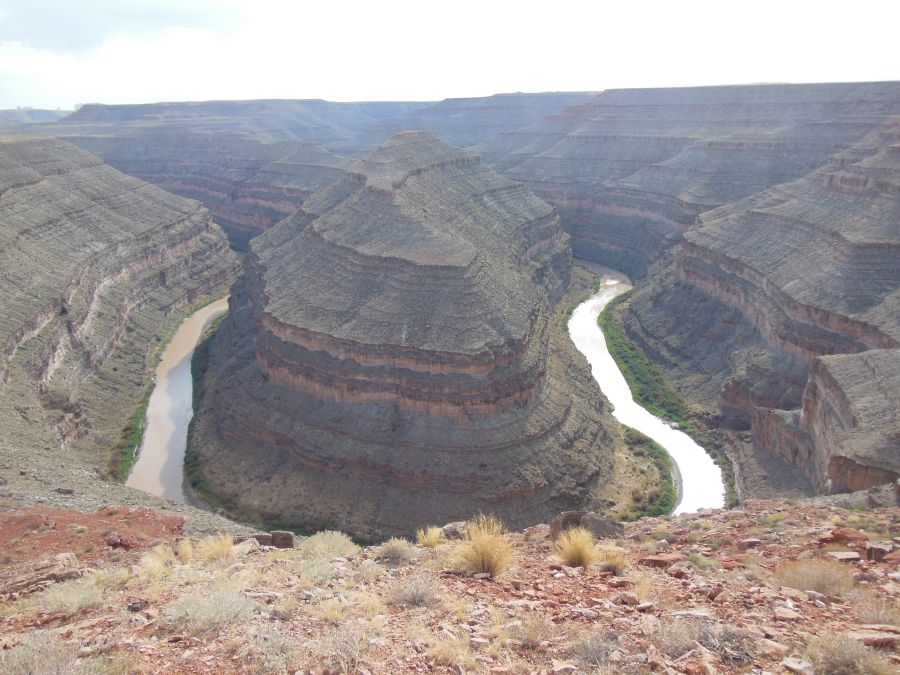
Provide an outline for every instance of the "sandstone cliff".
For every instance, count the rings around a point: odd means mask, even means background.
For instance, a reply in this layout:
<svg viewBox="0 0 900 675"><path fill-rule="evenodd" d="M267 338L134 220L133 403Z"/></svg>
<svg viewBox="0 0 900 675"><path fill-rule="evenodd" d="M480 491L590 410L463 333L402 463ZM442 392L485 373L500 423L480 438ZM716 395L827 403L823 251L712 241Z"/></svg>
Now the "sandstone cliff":
<svg viewBox="0 0 900 675"><path fill-rule="evenodd" d="M590 502L590 488L608 474L613 449L604 422L602 400L584 363L552 315L554 303L566 283L571 255L556 212L522 186L492 173L476 158L421 132L400 133L350 167L345 177L307 200L300 211L254 240L243 276L233 289L230 313L209 347L200 411L190 439L196 484L237 511L303 528L340 527L367 538L406 532L427 522L442 522L482 511L498 513L514 525L536 522L565 507Z"/></svg>
<svg viewBox="0 0 900 675"><path fill-rule="evenodd" d="M663 363L693 399L717 403L732 428L750 428L756 448L784 456L802 469L814 488L823 492L859 489L894 480L900 473L900 380L897 367L900 344L900 122L899 117L870 134L814 172L701 216L699 226L685 233L683 242L652 274L637 293L626 319L629 332Z"/></svg>
<svg viewBox="0 0 900 675"><path fill-rule="evenodd" d="M606 264L638 277L691 227L700 213L751 195L772 186L801 177L882 124L889 115L900 114L900 83L858 83L848 84L736 86L665 89L610 90L548 117L529 129L502 133L475 148L491 166L522 182L557 208L572 239L575 256Z"/></svg>
<svg viewBox="0 0 900 675"><path fill-rule="evenodd" d="M1 496L30 501L74 494L73 499L104 500L127 491L103 484L110 452L145 390L151 362L167 327L187 306L213 294L224 295L238 268L223 234L199 203L177 197L113 169L94 156L58 139L1 138L0 143L0 379L0 444L3 448L3 474L16 477L16 487Z"/></svg>

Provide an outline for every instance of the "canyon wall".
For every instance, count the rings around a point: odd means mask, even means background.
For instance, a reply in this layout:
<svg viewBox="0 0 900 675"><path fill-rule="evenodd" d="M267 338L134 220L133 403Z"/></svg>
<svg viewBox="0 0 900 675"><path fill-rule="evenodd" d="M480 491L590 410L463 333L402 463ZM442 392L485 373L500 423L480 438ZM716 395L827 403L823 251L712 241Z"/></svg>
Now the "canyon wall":
<svg viewBox="0 0 900 675"><path fill-rule="evenodd" d="M505 132L472 148L491 166L520 181L557 208L572 239L575 256L611 266L638 278L693 225L699 214L806 174L880 125L889 115L900 114L900 83L857 83L847 84L735 86L664 89L609 90L548 117L528 129Z"/></svg>
<svg viewBox="0 0 900 675"><path fill-rule="evenodd" d="M171 324L193 304L225 294L237 271L237 262L222 232L199 203L178 197L113 169L97 157L60 140L1 137L0 142L0 370L0 444L3 448L3 469L14 473L27 501L75 494L82 504L105 502L114 494L124 500L128 490L105 482L110 454L144 394L155 355Z"/></svg>
<svg viewBox="0 0 900 675"><path fill-rule="evenodd" d="M799 466L817 492L862 489L900 477L900 376L900 120L897 116L805 176L701 215L697 226L684 233L683 242L656 265L637 292L626 316L628 332L666 368L692 399L717 404L728 426L750 430L755 448L782 456Z"/></svg>
<svg viewBox="0 0 900 675"><path fill-rule="evenodd" d="M242 277L233 289L228 316L208 346L200 394L200 411L191 432L189 461L195 486L235 512L306 529L337 528L368 538L410 533L418 526L468 517L481 511L495 513L515 527L547 519L562 509L590 504L593 487L609 477L613 442L606 428L610 419L586 365L566 335L555 302L567 284L571 253L557 213L521 185L498 176L473 156L420 131L398 134L353 164L342 179L309 198L298 212L253 240Z"/></svg>

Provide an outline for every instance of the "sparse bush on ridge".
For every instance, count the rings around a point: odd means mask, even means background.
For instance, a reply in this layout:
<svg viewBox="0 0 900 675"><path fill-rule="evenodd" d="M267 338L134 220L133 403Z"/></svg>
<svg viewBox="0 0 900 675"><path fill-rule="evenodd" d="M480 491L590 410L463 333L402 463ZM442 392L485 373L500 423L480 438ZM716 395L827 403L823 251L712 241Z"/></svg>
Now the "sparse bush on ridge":
<svg viewBox="0 0 900 675"><path fill-rule="evenodd" d="M775 577L782 585L791 587L801 591L812 590L826 595L833 596L848 592L853 588L853 570L847 566L835 560L817 559L791 561L779 567L775 573Z"/></svg>
<svg viewBox="0 0 900 675"><path fill-rule="evenodd" d="M579 661L586 665L596 667L603 666L608 663L610 655L615 648L614 635L592 632L588 632L581 635L571 646L572 655Z"/></svg>
<svg viewBox="0 0 900 675"><path fill-rule="evenodd" d="M831 635L827 638L816 638L810 642L806 654L813 666L817 675L893 675L896 671L895 667L877 653L865 646L851 639L841 635Z"/></svg>
<svg viewBox="0 0 900 675"><path fill-rule="evenodd" d="M198 637L213 635L219 629L238 620L247 618L253 613L254 603L237 590L217 590L219 591L197 592L182 595L166 607L163 614L175 631L182 632Z"/></svg>
<svg viewBox="0 0 900 675"><path fill-rule="evenodd" d="M439 603L441 587L435 579L426 575L418 575L396 581L391 593L391 601L396 604L400 604L413 607L430 607Z"/></svg>
<svg viewBox="0 0 900 675"><path fill-rule="evenodd" d="M360 548L346 534L334 531L322 531L302 540L297 548L302 557L311 558L328 559L347 556L357 552Z"/></svg>
<svg viewBox="0 0 900 675"><path fill-rule="evenodd" d="M193 554L198 560L206 562L215 562L230 559L234 554L233 536L225 534L207 536L198 541L196 546L193 551Z"/></svg>
<svg viewBox="0 0 900 675"><path fill-rule="evenodd" d="M429 548L434 548L444 541L444 536L443 529L437 526L430 525L422 529L417 530L416 537L418 544Z"/></svg>
<svg viewBox="0 0 900 675"><path fill-rule="evenodd" d="M574 527L563 532L555 543L556 554L563 563L571 567L590 567L600 557L596 548L597 539L584 527Z"/></svg>
<svg viewBox="0 0 900 675"><path fill-rule="evenodd" d="M371 629L368 625L357 623L352 623L340 627L322 641L318 649L319 653L329 665L341 673L354 673L366 652L370 649Z"/></svg>
<svg viewBox="0 0 900 675"><path fill-rule="evenodd" d="M399 566L408 563L414 559L415 555L415 549L413 545L404 539L393 537L379 547L376 552L376 559L391 566Z"/></svg>
<svg viewBox="0 0 900 675"><path fill-rule="evenodd" d="M460 546L459 557L463 569L476 573L487 573L494 577L505 571L513 559L514 555L513 547L508 535L505 531L502 521L493 516L480 515L469 522L467 527L468 539Z"/></svg>
<svg viewBox="0 0 900 675"><path fill-rule="evenodd" d="M511 634L512 638L518 641L521 646L527 649L538 649L555 634L556 628L552 622L543 615L539 613L530 613L522 619L520 623L511 630Z"/></svg>

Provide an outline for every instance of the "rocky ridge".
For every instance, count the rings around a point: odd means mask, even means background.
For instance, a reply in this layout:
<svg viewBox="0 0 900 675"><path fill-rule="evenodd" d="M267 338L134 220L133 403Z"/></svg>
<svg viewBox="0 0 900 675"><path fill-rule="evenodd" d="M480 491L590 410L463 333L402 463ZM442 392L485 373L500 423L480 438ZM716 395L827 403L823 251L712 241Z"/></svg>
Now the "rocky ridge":
<svg viewBox="0 0 900 675"><path fill-rule="evenodd" d="M242 279L233 288L230 314L211 342L199 416L190 437L202 488L245 512L300 528L339 527L366 538L405 532L422 521L466 517L480 510L495 512L517 525L537 521L551 511L591 500L590 491L612 466L612 439L606 430L600 394L553 312L569 275L570 252L556 212L521 186L495 174L473 157L422 132L400 133L350 167L345 177L307 200L299 212L254 240Z"/></svg>
<svg viewBox="0 0 900 675"><path fill-rule="evenodd" d="M96 513L29 510L0 514L0 535L9 553L0 565L0 669L60 662L69 670L99 668L195 673L292 672L316 674L344 672L449 672L565 674L583 672L716 674L758 671L777 673L848 672L891 673L900 662L900 562L897 506L881 506L863 514L832 504L803 501L750 501L741 509L641 520L596 545L598 563L569 568L556 555L545 524L507 536L513 556L509 567L492 577L472 574L459 565L468 542L455 540L460 524L444 527L444 536L427 546L400 542L362 549L333 531L274 547L249 539L233 546L230 539L184 539L178 524L152 513L109 507Z"/></svg>
<svg viewBox="0 0 900 675"><path fill-rule="evenodd" d="M730 427L751 430L753 442L760 449L777 453L800 467L816 491L846 491L892 481L900 474L900 380L897 363L900 358L900 228L900 126L893 120L870 134L818 170L728 206L708 212L638 291L625 320L631 335L659 360L694 399L718 404Z"/></svg>
<svg viewBox="0 0 900 675"><path fill-rule="evenodd" d="M114 498L139 503L145 496L108 481L110 454L145 392L155 353L169 326L192 306L226 292L238 269L224 236L203 207L116 171L95 156L57 139L0 138L0 379L0 504L47 502L95 507Z"/></svg>

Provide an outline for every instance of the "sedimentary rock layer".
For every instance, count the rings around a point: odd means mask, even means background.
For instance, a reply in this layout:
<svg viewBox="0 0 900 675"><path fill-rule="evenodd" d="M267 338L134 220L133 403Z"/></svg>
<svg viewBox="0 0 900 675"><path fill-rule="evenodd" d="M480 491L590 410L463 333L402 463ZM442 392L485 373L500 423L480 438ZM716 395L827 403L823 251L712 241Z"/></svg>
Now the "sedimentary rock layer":
<svg viewBox="0 0 900 675"><path fill-rule="evenodd" d="M182 196L199 200L208 207L216 222L226 231L233 249L246 250L250 238L296 211L309 195L323 188L342 175L349 161L332 154L307 141L290 141L267 143L233 134L215 134L171 128L155 128L116 134L94 132L68 137L74 144L100 156L120 170Z"/></svg>
<svg viewBox="0 0 900 675"><path fill-rule="evenodd" d="M39 481L32 498L61 476L81 493L84 474L99 486L97 472L106 473L108 456L143 394L155 353L168 325L185 307L214 293L223 295L238 269L224 235L200 204L168 193L113 169L95 156L56 139L1 138L0 143L0 442L6 462Z"/></svg>
<svg viewBox="0 0 900 675"><path fill-rule="evenodd" d="M598 391L552 310L567 281L571 253L556 212L520 185L498 176L473 157L420 131L399 134L355 163L342 179L307 200L300 211L254 240L243 276L233 289L230 314L210 344L199 415L191 435L192 461L200 466L198 484L238 510L305 528L338 527L368 538L412 531L415 526L469 516L480 511L499 513L514 526L544 519L564 506L590 502L590 488L610 470L611 448Z"/></svg>
<svg viewBox="0 0 900 675"><path fill-rule="evenodd" d="M575 256L616 267L638 277L691 227L699 214L774 186L801 177L882 124L891 115L900 114L900 83L848 84L738 86L668 89L609 90L547 118L530 129L502 133L475 148L490 165L529 186L536 194L556 206L572 239Z"/></svg>
<svg viewBox="0 0 900 675"><path fill-rule="evenodd" d="M868 487L900 476L900 429L897 414L900 385L897 368L900 328L900 120L896 118L799 180L785 183L701 216L699 226L685 233L683 243L653 272L636 297L627 316L629 332L660 360L694 398L718 403L732 427L750 428L757 447L781 454L799 465L816 489L836 491Z"/></svg>

